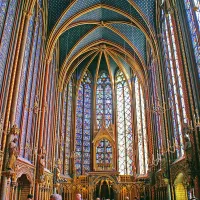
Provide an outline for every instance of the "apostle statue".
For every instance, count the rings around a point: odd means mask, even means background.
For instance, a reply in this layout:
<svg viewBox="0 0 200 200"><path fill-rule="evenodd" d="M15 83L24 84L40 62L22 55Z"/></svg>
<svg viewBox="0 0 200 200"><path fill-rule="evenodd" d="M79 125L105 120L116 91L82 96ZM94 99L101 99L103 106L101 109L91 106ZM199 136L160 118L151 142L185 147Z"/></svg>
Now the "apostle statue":
<svg viewBox="0 0 200 200"><path fill-rule="evenodd" d="M17 141L19 140L15 137L14 137L9 144L9 149L8 147L9 152L9 156L7 164L7 169L10 170L14 170L15 168L15 163L17 159L18 155L18 146Z"/></svg>
<svg viewBox="0 0 200 200"><path fill-rule="evenodd" d="M60 179L61 172L62 168L62 164L60 159L59 158L57 162L56 173L56 181L58 182Z"/></svg>
<svg viewBox="0 0 200 200"><path fill-rule="evenodd" d="M44 175L45 161L45 154L41 151L43 150L41 150L38 156L38 173L39 179L40 181L44 181Z"/></svg>
<svg viewBox="0 0 200 200"><path fill-rule="evenodd" d="M10 170L14 171L15 169L15 164L19 153L18 144L18 136L20 131L17 127L16 125L13 125L11 129L10 130L8 140L9 141L8 146L8 160L6 168L9 170Z"/></svg>

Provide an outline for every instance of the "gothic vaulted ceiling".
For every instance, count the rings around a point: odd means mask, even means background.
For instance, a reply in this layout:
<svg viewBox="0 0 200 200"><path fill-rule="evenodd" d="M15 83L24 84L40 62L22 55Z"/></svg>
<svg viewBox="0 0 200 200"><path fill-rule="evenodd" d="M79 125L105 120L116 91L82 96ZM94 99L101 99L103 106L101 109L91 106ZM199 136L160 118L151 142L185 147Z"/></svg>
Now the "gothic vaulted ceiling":
<svg viewBox="0 0 200 200"><path fill-rule="evenodd" d="M123 59L131 68L131 60L136 61L133 64L138 66L138 73L145 74L145 68L147 56L146 53L146 47L147 43L154 49L156 49L155 30L155 0L49 0L48 25L48 34L49 38L47 46L47 54L50 58L53 53L53 47L58 41L59 47L60 79L63 85L65 79L75 70L74 65L78 67L87 61L92 63L91 58L95 59L96 56L101 58L108 58L107 61L117 63L118 68ZM100 52L103 52L103 56L100 57ZM86 65L90 69L90 64Z"/></svg>

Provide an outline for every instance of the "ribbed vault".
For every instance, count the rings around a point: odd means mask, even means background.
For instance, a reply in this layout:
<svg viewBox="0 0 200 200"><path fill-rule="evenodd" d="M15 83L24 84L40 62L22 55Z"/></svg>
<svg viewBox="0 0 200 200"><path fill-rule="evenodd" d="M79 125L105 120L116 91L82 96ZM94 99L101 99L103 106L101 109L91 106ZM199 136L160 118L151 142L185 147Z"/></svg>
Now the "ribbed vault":
<svg viewBox="0 0 200 200"><path fill-rule="evenodd" d="M155 1L146 1L142 2L138 0L134 1L128 0L127 1L121 0L116 1L114 0L85 0L63 1L59 0L55 2L51 1L49 3L49 24L48 28L49 38L47 45L47 59L51 58L55 44L59 42L60 71L59 82L60 90L65 85L76 68L82 66L84 61L90 58L89 63L85 67L85 69L90 67L90 65L95 58L99 56L106 58L107 64L112 61L118 65L126 75L127 66L140 76L142 82L145 82L146 76L146 61L147 57L146 52L146 48L147 42L152 48L155 55L157 47L154 29L155 24L154 17ZM110 70L113 68L111 65Z"/></svg>
<svg viewBox="0 0 200 200"><path fill-rule="evenodd" d="M118 46L114 46L114 45L103 40L101 40L86 50L84 49L75 56L73 60L64 66L70 66L62 72L65 73L65 79L63 79L63 87L67 84L71 77L74 71L77 69L77 73L79 82L79 85L86 71L88 70L92 73L94 78L95 83L100 71L105 70L108 72L110 77L111 77L111 81L114 85L114 77L117 69L120 69L123 73L128 83L130 84L129 87L131 89L131 78L132 73L136 74L144 87L144 76L145 72L141 64L137 58L132 57L132 55L123 49Z"/></svg>

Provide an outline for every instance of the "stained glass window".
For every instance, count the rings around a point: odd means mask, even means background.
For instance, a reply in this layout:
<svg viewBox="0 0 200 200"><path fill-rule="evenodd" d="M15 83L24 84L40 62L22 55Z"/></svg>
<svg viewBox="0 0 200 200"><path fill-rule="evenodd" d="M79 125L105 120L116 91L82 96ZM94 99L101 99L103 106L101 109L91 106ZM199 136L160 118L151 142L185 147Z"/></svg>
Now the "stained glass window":
<svg viewBox="0 0 200 200"><path fill-rule="evenodd" d="M79 87L77 99L76 116L76 131L75 150L76 154L75 161L76 171L77 175L80 175L90 171L90 155L91 147L90 149L91 144L90 139L91 141L91 107L92 101L91 103L92 87L92 79L90 73L87 71L85 74L80 86Z"/></svg>
<svg viewBox="0 0 200 200"><path fill-rule="evenodd" d="M35 55L35 57L34 62L32 59L32 65L34 65L34 68L32 82L31 91L30 102L29 107L32 108L39 103L38 95L37 97L36 94L36 87L38 83L38 78L39 72L38 74L40 67L39 69L40 59L41 48L42 38L42 28L43 26L42 15L40 12L39 19L39 29L37 41L37 45ZM28 133L31 133L32 123L33 116L33 112L29 112L28 123L28 130L27 128Z"/></svg>
<svg viewBox="0 0 200 200"><path fill-rule="evenodd" d="M4 1L0 1L0 42L1 40L0 47L0 86L0 90L1 90L3 79L6 63L7 56L9 48L10 41L12 32L13 25L15 17L15 15L17 4L17 0L13 0L7 1L9 0L2 0Z"/></svg>
<svg viewBox="0 0 200 200"><path fill-rule="evenodd" d="M98 128L100 128L102 123L102 119L103 115L105 117L105 121L106 127L109 127L110 124L112 124L112 88L110 79L109 75L105 72L101 73L100 74L97 81L96 98L96 114L97 124Z"/></svg>
<svg viewBox="0 0 200 200"><path fill-rule="evenodd" d="M46 109L45 116L44 126L43 141L43 147L46 151L46 166L49 170L52 166L51 167L52 162L50 160L52 157L53 156L51 151L50 151L52 143L52 134L54 127L54 123L51 122L54 121L54 116L56 115L52 115L51 113L55 113L56 105L55 99L56 93L56 77L57 57L56 50L54 50L52 61L50 66L48 78L47 93L47 103L45 109ZM57 140L59 145L60 145L59 140ZM56 118L56 120L58 120L57 117ZM63 148L58 148L61 149Z"/></svg>
<svg viewBox="0 0 200 200"><path fill-rule="evenodd" d="M25 49L22 70L21 74L19 91L18 96L16 114L15 118L15 122L19 128L22 125L20 124L22 117L23 109L24 97L26 97L25 92L26 86L26 82L28 79L29 67L29 58L31 58L31 43L33 41L35 46L32 46L34 49L35 52L35 48L37 39L37 35L33 34L36 33L38 30L38 26L35 30L35 32L34 33L35 11L31 18L29 22L28 32ZM20 156L24 156L24 152L26 137L24 130L23 131L20 136ZM28 109L25 105L25 109L27 110ZM35 56L34 53L32 55Z"/></svg>
<svg viewBox="0 0 200 200"><path fill-rule="evenodd" d="M186 11L189 24L189 25L191 36L194 52L195 58L196 60L199 77L200 79L200 42L199 38L200 30L200 1L198 0L184 0L185 4Z"/></svg>
<svg viewBox="0 0 200 200"><path fill-rule="evenodd" d="M155 160L156 159L158 159L158 154L159 156L162 152L162 141L161 128L161 124L162 110L160 110L161 99L159 98L160 96L159 92L160 92L159 84L158 79L159 81L159 75L157 64L154 58L153 57L152 51L151 50L149 57L149 64L150 70L149 79L149 83L151 83L150 87L151 105L151 111L153 122L152 130L154 134L152 135L153 139L154 146L153 151Z"/></svg>
<svg viewBox="0 0 200 200"><path fill-rule="evenodd" d="M119 154L118 162L119 170L120 174L125 175L125 174L130 175L134 174L133 173L133 139L132 124L131 103L130 93L129 90L128 85L122 72L118 71L116 75L115 81L116 83L116 90L117 110L117 123L118 143L118 156Z"/></svg>
<svg viewBox="0 0 200 200"><path fill-rule="evenodd" d="M20 141L20 155L31 161L32 156L31 145L33 145L33 134L31 134L33 130L33 125L32 127L33 119L33 115L35 103L38 103L38 100L36 96L36 87L39 68L41 47L43 26L42 16L42 12L38 14L38 20L35 20L35 11L30 20L29 24L27 37L22 68L19 91L18 95L16 115L15 118L15 123L21 128Z"/></svg>
<svg viewBox="0 0 200 200"><path fill-rule="evenodd" d="M137 127L138 145L138 170L139 174L143 175L147 173L148 167L148 161L147 142L147 137L145 113L144 98L143 92L140 84L137 77L135 79L135 89L136 107L136 111Z"/></svg>
<svg viewBox="0 0 200 200"><path fill-rule="evenodd" d="M64 162L63 165L63 171L62 173L67 175L68 173L69 175L69 170L70 152L70 144L71 134L71 130L72 124L71 126L72 118L72 81L71 79L69 83L66 87L64 91L62 96L63 98L62 102L62 106L59 107L62 116L61 123L61 130L62 136L58 136L62 138L61 139L59 145L63 145L62 146L59 158L60 158L62 164L62 160Z"/></svg>
<svg viewBox="0 0 200 200"><path fill-rule="evenodd" d="M71 131L72 125L71 127L72 121L72 80L70 80L70 81L67 88L68 90L67 96L66 100L67 98L66 106L67 104L66 109L66 128L65 145L65 174L69 174L69 169L70 153L70 145Z"/></svg>
<svg viewBox="0 0 200 200"><path fill-rule="evenodd" d="M21 117L22 111L23 99L25 87L27 71L28 71L28 62L30 53L31 45L32 38L33 34L34 21L35 15L32 15L31 19L30 19L28 31L27 39L25 48L23 64L21 75L20 87L19 90L17 106L16 117L15 119L17 120L15 122L19 128L20 126Z"/></svg>
<svg viewBox="0 0 200 200"><path fill-rule="evenodd" d="M182 129L182 125L181 121L185 122L186 124L186 114L184 98L182 82L182 80L180 72L180 59L178 56L177 49L177 45L178 41L176 41L175 34L174 32L175 28L174 24L173 24L171 15L169 14L167 18L166 17L162 25L163 27L163 41L164 47L165 61L165 65L168 83L169 105L171 110L172 118L173 133L171 136L176 140L171 142L175 142L176 146L183 146ZM183 149L181 148L177 148L176 151L176 156L177 158L183 155Z"/></svg>
<svg viewBox="0 0 200 200"><path fill-rule="evenodd" d="M97 145L96 150L96 160L97 166L103 169L103 170L107 170L105 169L113 166L111 166L112 164L112 157L113 159L112 151L112 147L110 143L107 139L102 139L102 141L101 139Z"/></svg>
<svg viewBox="0 0 200 200"><path fill-rule="evenodd" d="M28 121L29 116L33 114L28 108L33 108L34 104L33 100L35 97L35 90L38 73L40 54L41 45L42 37L42 15L40 12L39 19L36 23L34 29L34 33L30 56L30 63L27 71L26 78L26 84L24 92L27 95L24 95L25 108L23 111L22 131L22 134L26 134L26 146L30 146L31 127L32 121L30 120ZM29 148L25 148L25 158L29 159L30 157L30 152ZM31 95L33 95L34 92L34 96L32 96L32 102L31 101ZM29 129L27 129L28 124L29 125Z"/></svg>

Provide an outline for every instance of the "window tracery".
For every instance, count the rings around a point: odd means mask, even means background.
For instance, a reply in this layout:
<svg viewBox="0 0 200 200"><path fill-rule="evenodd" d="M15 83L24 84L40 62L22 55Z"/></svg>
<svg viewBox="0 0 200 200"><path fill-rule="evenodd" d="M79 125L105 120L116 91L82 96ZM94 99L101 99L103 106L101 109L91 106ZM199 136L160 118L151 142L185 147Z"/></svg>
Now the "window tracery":
<svg viewBox="0 0 200 200"><path fill-rule="evenodd" d="M137 128L138 146L138 160L138 173L141 175L143 175L147 174L148 168L148 151L147 142L146 117L145 113L144 96L142 89L137 77L135 77L135 90L136 106L136 110Z"/></svg>
<svg viewBox="0 0 200 200"><path fill-rule="evenodd" d="M175 31L176 27L172 19L172 17L170 13L164 20L162 26L163 41L164 47L165 62L165 66L168 83L168 99L172 117L172 121L173 131L172 135L170 136L173 143L180 148L176 148L176 158L181 157L183 154L183 148L181 148L183 145L182 130L182 126L183 122L187 123L186 115L185 102L184 98L183 89L182 79L180 71L180 57L178 54L177 50L177 46L178 42L175 37Z"/></svg>
<svg viewBox="0 0 200 200"><path fill-rule="evenodd" d="M23 63L22 70L21 74L19 91L18 96L16 113L15 122L19 128L21 125L20 123L23 116L22 117L23 109L23 105L24 97L26 96L25 91L26 82L28 75L27 76L28 71L29 57L31 57L30 53L32 37L34 37L34 26L35 12L34 12L29 22L28 32L25 49ZM26 138L24 131L21 133L20 140L20 155L23 156L24 156L24 150ZM26 110L25 112L27 112ZM35 38L34 39L35 41Z"/></svg>
<svg viewBox="0 0 200 200"><path fill-rule="evenodd" d="M120 174L125 175L125 174L129 175L133 175L133 140L132 123L131 102L130 94L129 90L128 85L122 72L118 71L116 75L115 81L116 83L116 89L117 109L117 121L118 141L118 155L119 153L118 162L119 170Z"/></svg>
<svg viewBox="0 0 200 200"><path fill-rule="evenodd" d="M65 174L69 174L69 170L70 152L70 144L72 123L72 89L73 89L72 85L72 81L71 79L66 89L64 96L64 104L62 126L62 132L65 133L64 144L65 149L64 153L65 161L64 166L65 164L64 170L65 168Z"/></svg>
<svg viewBox="0 0 200 200"><path fill-rule="evenodd" d="M78 90L77 100L76 115L76 129L75 150L76 154L75 163L76 171L77 175L80 175L90 171L91 143L90 144L91 138L91 118L92 114L91 113L92 103L91 99L92 91L92 78L88 70L85 74L81 83Z"/></svg>
<svg viewBox="0 0 200 200"><path fill-rule="evenodd" d="M31 137L31 133L33 130L33 121L34 103L38 100L36 94L36 89L40 60L40 56L42 40L43 23L42 19L42 15L41 11L38 15L38 20L35 20L37 16L36 12L34 11L29 23L28 32L25 49L22 70L21 74L19 91L18 96L16 114L15 118L15 122L19 128L21 126L20 145L20 155L30 160L32 156L31 155L32 151L31 150L31 146L33 142L33 138Z"/></svg>
<svg viewBox="0 0 200 200"><path fill-rule="evenodd" d="M98 144L97 143L96 152L96 159L97 165L102 166L100 165L104 166L108 165L109 166L112 162L113 155L112 154L112 146L109 140L108 140L104 138L105 139L100 140Z"/></svg>
<svg viewBox="0 0 200 200"><path fill-rule="evenodd" d="M97 81L96 98L96 116L98 129L100 129L102 123L102 119L103 115L105 117L105 121L106 127L110 127L108 126L112 124L112 88L110 79L109 75L105 72L104 72L100 74Z"/></svg>
<svg viewBox="0 0 200 200"><path fill-rule="evenodd" d="M163 110L160 107L161 101L159 97L160 97L160 92L159 81L158 83L159 78L158 74L159 74L157 65L156 60L153 56L152 50L150 49L149 61L150 75L149 73L150 92L151 100L150 98L151 104L151 112L153 124L152 131L154 134L152 135L153 139L154 146L153 150L154 156L153 164L158 165L159 163L159 158L162 152L163 141L162 140L162 129L161 122L162 114ZM159 165L158 168L160 167Z"/></svg>
<svg viewBox="0 0 200 200"><path fill-rule="evenodd" d="M200 4L199 0L184 0L185 6L188 22L189 27L190 31L191 38L194 51L195 59L196 61L199 78L200 80L200 42L199 38L200 24Z"/></svg>

